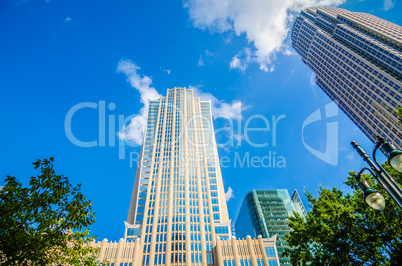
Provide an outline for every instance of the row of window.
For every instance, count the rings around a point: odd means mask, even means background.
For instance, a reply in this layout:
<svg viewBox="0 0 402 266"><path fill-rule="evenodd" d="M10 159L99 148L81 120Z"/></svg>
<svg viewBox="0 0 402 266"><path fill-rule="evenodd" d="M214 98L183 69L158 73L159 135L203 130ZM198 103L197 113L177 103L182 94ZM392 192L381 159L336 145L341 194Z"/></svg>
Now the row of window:
<svg viewBox="0 0 402 266"><path fill-rule="evenodd" d="M254 265L251 259L240 259L240 266L250 266ZM223 260L224 266L236 266L235 260ZM260 266L265 266L264 260L262 259L256 259L257 264L255 265ZM278 266L278 264L277 260L268 260L269 264L269 266Z"/></svg>
<svg viewBox="0 0 402 266"><path fill-rule="evenodd" d="M380 102L387 109L392 113L394 108L388 107L385 102L391 103L394 107L396 103L388 97L384 100L386 101L382 101L375 95L379 95L383 98L385 98L384 92L382 93L372 85L367 85L377 92L373 95L371 91L367 91L367 87L365 86L363 87L361 83L357 85L370 96L363 96L366 101L364 101L359 97L360 91L357 87L348 81L348 79L340 79L338 75L329 74L329 71L323 71L319 72L323 74L322 78L326 79L325 76L330 75L331 79L335 79L337 82L331 80L327 82L332 85L333 89L329 91L325 85L320 82L320 86L330 97L338 100L337 95L333 94L332 90L337 91L339 89L340 95L342 95L341 90L345 95L344 100L339 103L340 107L350 116L352 116L351 119L356 122L357 125L361 124L363 132L368 134L370 139L375 134L368 127L365 131L363 128L368 126L363 123L370 122L373 127L379 126L382 127L383 125L377 121L373 116L374 110L370 111L371 109L370 105L367 105L367 102L371 101L369 97ZM345 105L344 101L348 103L352 107L356 105L356 110L364 120L364 122L354 113L347 111L350 109ZM397 130L394 125L384 120L383 123L387 125L387 127L391 129L397 134ZM393 118L389 117L387 113L385 113L381 110L379 110L383 115L387 116L390 121L393 121ZM393 133L391 138L398 142L398 139L394 139ZM378 133L381 134L382 130L378 129ZM355 93L357 91L356 97L352 97ZM348 92L350 92L352 96L348 96ZM360 103L364 105L365 107L360 106ZM363 110L367 115L362 114ZM353 74L353 69L349 71ZM344 82L348 83L346 85L342 84ZM388 86L384 90L388 91ZM390 95L395 92L390 91ZM327 65L327 63L325 62L322 64ZM327 67L332 68L332 65ZM388 131L388 128L383 130ZM372 72L375 74L376 70ZM380 115L376 117L381 118ZM317 53L321 53L318 50ZM342 85L338 85L339 82ZM370 119L367 119L369 115ZM353 76L351 79L354 80ZM385 132L386 133L388 136L388 132ZM333 97L330 95L334 95ZM401 97L397 95L397 97Z"/></svg>
<svg viewBox="0 0 402 266"><path fill-rule="evenodd" d="M343 79L341 80L337 77L340 75L333 75L336 74L336 70L330 70L330 73L327 73L328 71L323 70L318 72L324 77L329 74L332 78L339 80L339 82L346 82L348 86L340 86L341 91L345 88L350 92L352 96L355 94L355 90L358 94L356 96L357 98L360 93L362 93L360 91L354 84L350 83L348 79ZM367 86L377 93L372 95L371 91L367 91L367 87L365 85L364 88L360 82L358 86L362 88L371 98L376 99L378 99L377 98L376 94L382 97L382 98L386 98L384 93L380 93L379 89L374 87L374 85L369 85L371 84L367 83ZM357 81L347 73L350 72L352 75L354 71L351 69L347 71L349 72L343 72L343 68L339 68L339 69L342 73L342 75L346 75L347 76L353 81ZM326 62L321 63L331 69L333 64L327 66ZM391 98L387 97L385 102L391 102ZM325 55L321 55L321 51L317 51L317 53L321 56L325 57ZM343 61L341 62L336 62L340 65L343 65ZM392 101L392 105L396 105L396 102ZM370 80L372 80L374 76L370 76ZM359 74L358 78L361 79L361 77ZM384 90L388 90L387 86ZM366 96L367 100L369 100L370 99ZM366 82L364 79L361 81ZM353 98L351 97L345 97L348 98ZM390 93L395 93L391 91ZM355 71L355 75L357 74ZM391 110L394 108L390 108ZM368 76L367 72L366 75ZM353 88L353 90L350 89ZM373 80L376 81L378 80Z"/></svg>
<svg viewBox="0 0 402 266"><path fill-rule="evenodd" d="M371 60L376 63L382 65L387 70L397 77L401 76L402 70L402 56L399 52L395 51L389 51L383 44L348 27L343 25L337 27L335 35L358 51L366 56Z"/></svg>

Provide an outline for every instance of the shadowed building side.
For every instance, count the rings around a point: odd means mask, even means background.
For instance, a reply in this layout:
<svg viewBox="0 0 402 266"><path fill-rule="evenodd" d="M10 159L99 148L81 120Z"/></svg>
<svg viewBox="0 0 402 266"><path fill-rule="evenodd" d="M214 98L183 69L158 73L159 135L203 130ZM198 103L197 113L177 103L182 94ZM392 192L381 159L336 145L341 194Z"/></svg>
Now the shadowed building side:
<svg viewBox="0 0 402 266"><path fill-rule="evenodd" d="M402 128L397 125L398 119L396 109L401 106L402 92L402 27L369 14L354 12L338 8L316 8L312 7L302 11L295 21L291 32L292 46L301 56L303 61L316 75L316 83L340 108L372 142L376 141L378 135L382 136L391 141L400 148L402 144Z"/></svg>

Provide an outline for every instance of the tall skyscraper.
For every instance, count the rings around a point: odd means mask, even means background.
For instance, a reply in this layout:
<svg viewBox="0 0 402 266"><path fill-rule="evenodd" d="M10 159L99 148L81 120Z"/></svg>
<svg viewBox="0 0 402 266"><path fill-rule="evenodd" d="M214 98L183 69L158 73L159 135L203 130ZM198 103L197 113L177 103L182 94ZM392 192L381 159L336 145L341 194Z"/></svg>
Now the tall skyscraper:
<svg viewBox="0 0 402 266"><path fill-rule="evenodd" d="M244 240L237 240L232 235L213 127L210 101L203 101L193 96L193 91L183 88L167 89L167 96L150 102L146 127L127 219L124 237L117 243L110 243L106 240L90 244L100 248L99 259L108 261L115 266L160 265L211 265L234 266L265 266L278 265L275 243L275 237L269 239L260 237L253 239L249 236Z"/></svg>
<svg viewBox="0 0 402 266"><path fill-rule="evenodd" d="M378 134L393 142L396 146L401 147L402 143L402 129L397 124L398 119L395 110L401 106L402 92L402 27L369 14L354 12L338 8L312 8L304 9L294 22L291 36L293 48L301 55L303 61L316 73L316 83L363 132L371 141L375 141Z"/></svg>
<svg viewBox="0 0 402 266"><path fill-rule="evenodd" d="M254 190L246 195L244 199L235 223L236 237L242 237L249 235L254 236L261 235L266 238L277 234L277 247L280 264L290 264L290 259L282 255L283 251L288 245L285 238L285 234L291 232L289 225L289 220L288 216L293 216L293 210L299 214L304 218L307 214L307 213L296 189L291 197L290 197L287 189L277 189L275 190Z"/></svg>

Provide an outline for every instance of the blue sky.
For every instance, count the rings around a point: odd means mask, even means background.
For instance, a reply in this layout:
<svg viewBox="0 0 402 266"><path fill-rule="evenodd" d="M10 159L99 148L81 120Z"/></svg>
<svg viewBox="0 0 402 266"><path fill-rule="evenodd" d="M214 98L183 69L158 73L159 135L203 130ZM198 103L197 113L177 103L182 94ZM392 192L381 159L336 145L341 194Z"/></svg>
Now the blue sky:
<svg viewBox="0 0 402 266"><path fill-rule="evenodd" d="M309 124L304 129L304 141L314 149L325 152L327 122L338 127L338 156L333 152L324 156L332 165L316 157L302 144L302 123L318 108L325 119L324 107L332 101L314 84L314 75L291 47L288 32L293 16L301 7L319 5L337 5L352 11L367 12L401 25L402 2L370 0L362 1L343 0L233 1L119 1L5 0L0 2L0 102L0 139L2 150L0 164L0 176L13 175L25 183L35 174L31 163L38 158L55 157L55 169L69 178L74 183L81 183L85 194L92 202L98 221L90 229L101 239L117 240L122 237L135 175L136 167L130 167L129 152L139 152L139 145L125 148L126 159L119 159L119 139L116 133L121 130L121 139L136 131L122 131L122 125L118 125L119 116L125 118L141 114L144 100L159 94L165 95L167 88L192 86L205 99L212 100L215 112L229 115L236 123L236 136L232 137L233 144L218 148L219 156L229 162L222 170L225 189L234 192L228 202L229 214L234 221L244 195L252 189L297 189L306 203L302 190L307 189L315 195L319 185L341 188L348 193L348 188L342 184L351 170L358 170L365 165L350 146L350 141L355 140L371 153L373 145L340 110L336 116ZM84 148L73 144L65 134L65 118L70 109L80 103L98 104L97 109L85 108L76 112L71 123L72 132L77 139L88 142L99 139L98 123L100 106L105 102L105 145ZM235 164L237 157L243 159L248 152L248 158L270 156L286 162L285 167L257 167ZM264 147L256 147L245 140L244 127L264 127L263 119L250 119L257 116L266 117L271 124L271 131L249 132L249 139L255 143L269 143ZM273 144L272 116L281 117L276 129L276 147ZM228 126L228 120L219 117L214 123L216 130ZM228 142L228 132L222 131L216 136L219 143ZM242 119L232 115L240 110ZM110 117L115 119L116 123L110 123Z"/></svg>

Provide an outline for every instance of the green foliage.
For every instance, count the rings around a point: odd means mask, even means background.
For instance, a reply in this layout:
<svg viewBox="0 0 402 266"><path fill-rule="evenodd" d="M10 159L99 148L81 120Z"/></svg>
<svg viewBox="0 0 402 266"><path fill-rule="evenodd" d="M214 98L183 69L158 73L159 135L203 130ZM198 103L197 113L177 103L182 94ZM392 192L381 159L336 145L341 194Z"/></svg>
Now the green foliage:
<svg viewBox="0 0 402 266"><path fill-rule="evenodd" d="M5 265L95 265L99 263L94 255L97 250L84 244L94 238L88 237L89 231L84 229L95 222L95 215L91 208L91 203L80 191L80 185L72 186L66 177L56 174L53 168L53 158L49 159L39 160L33 163L35 169L40 169L40 175L30 177L29 187L24 187L15 177L7 176L5 180L5 185L0 192L0 264Z"/></svg>
<svg viewBox="0 0 402 266"><path fill-rule="evenodd" d="M394 112L396 112L398 117L399 117L398 125L402 125L402 107L400 107Z"/></svg>
<svg viewBox="0 0 402 266"><path fill-rule="evenodd" d="M318 199L314 198L310 192L306 192L311 210L305 220L297 215L290 217L290 226L294 231L285 236L291 248L287 250L285 254L290 255L292 265L396 265L402 261L402 217L401 212L388 195L378 184L371 175L363 175L363 179L368 181L372 187L380 191L386 200L386 208L382 211L377 211L369 207L366 203L354 177L355 172L350 172L348 179L345 183L353 189L353 194L345 194L336 188L330 189L320 187ZM388 164L384 164L385 169L395 178L399 184L402 180L402 174L391 168Z"/></svg>

